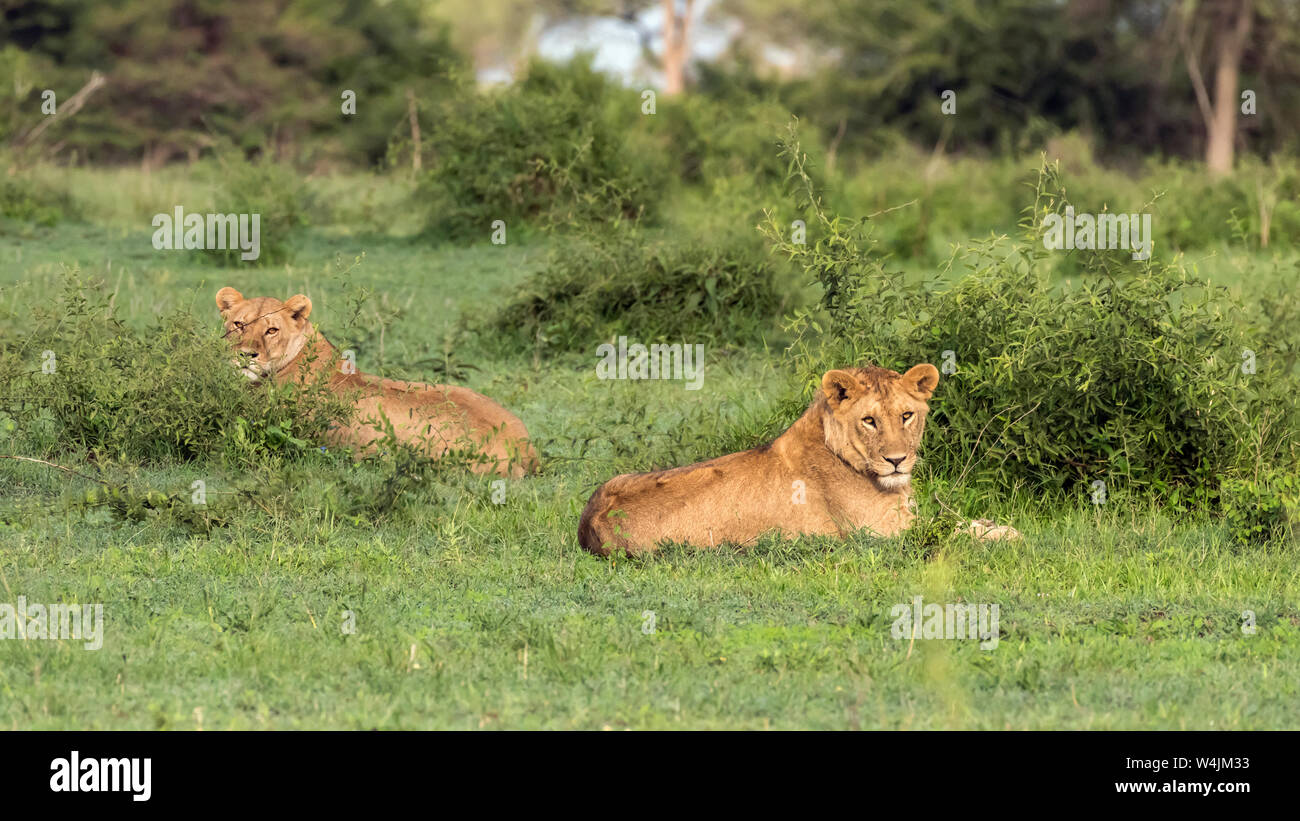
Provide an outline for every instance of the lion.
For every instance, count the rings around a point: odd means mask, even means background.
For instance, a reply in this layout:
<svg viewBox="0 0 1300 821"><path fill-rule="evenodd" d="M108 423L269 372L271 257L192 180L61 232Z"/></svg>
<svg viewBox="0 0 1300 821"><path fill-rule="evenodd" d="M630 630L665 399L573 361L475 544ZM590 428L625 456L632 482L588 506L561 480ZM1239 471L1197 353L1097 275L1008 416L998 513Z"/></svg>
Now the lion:
<svg viewBox="0 0 1300 821"><path fill-rule="evenodd" d="M663 541L706 547L728 544L743 546L773 530L788 538L807 533L843 536L862 529L888 538L908 528L914 519L911 479L932 395L940 374L931 364L918 364L903 374L877 367L829 370L823 377L817 397L798 420L768 445L683 467L614 477L595 490L582 514L577 535L583 548L602 557L617 549L631 556L651 552ZM987 539L1018 538L1013 529L982 520L969 526L970 534Z"/></svg>
<svg viewBox="0 0 1300 821"><path fill-rule="evenodd" d="M271 297L246 298L232 287L224 287L216 295L216 302L237 354L236 366L254 383L269 378L278 383L312 381L328 368L327 387L333 394L349 397L356 412L347 424L331 428L326 443L363 453L384 435L375 423L388 420L400 441L415 443L433 458L441 458L450 451L469 452L473 472L518 477L538 471L539 460L521 420L489 398L465 388L384 379L358 371L349 359L341 359L331 344L308 321L313 302L301 293L283 302Z"/></svg>

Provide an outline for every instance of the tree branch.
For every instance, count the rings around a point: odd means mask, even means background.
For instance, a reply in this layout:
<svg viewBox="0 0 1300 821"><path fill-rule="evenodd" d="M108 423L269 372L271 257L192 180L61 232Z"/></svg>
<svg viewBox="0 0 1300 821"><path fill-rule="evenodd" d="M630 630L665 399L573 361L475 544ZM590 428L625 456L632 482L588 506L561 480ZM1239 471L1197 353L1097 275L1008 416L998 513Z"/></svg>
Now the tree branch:
<svg viewBox="0 0 1300 821"><path fill-rule="evenodd" d="M91 481L101 484L107 484L101 479L81 473L65 466L39 459L28 457L13 455L6 455L0 454L0 459L9 459L38 464L54 468L79 477Z"/></svg>
<svg viewBox="0 0 1300 821"><path fill-rule="evenodd" d="M1198 45L1193 46L1192 39L1189 33L1190 21L1190 14L1185 8L1182 13L1178 32L1180 46L1183 53L1188 73L1196 95L1197 102L1207 130L1213 127L1213 113L1206 86L1198 63L1199 43L1203 35L1197 37Z"/></svg>
<svg viewBox="0 0 1300 821"><path fill-rule="evenodd" d="M107 82L103 74L95 70L88 82L62 105L57 108L56 113L43 119L38 125L14 141L14 147L20 149L36 141L50 125L59 120L70 118L80 110L90 96Z"/></svg>

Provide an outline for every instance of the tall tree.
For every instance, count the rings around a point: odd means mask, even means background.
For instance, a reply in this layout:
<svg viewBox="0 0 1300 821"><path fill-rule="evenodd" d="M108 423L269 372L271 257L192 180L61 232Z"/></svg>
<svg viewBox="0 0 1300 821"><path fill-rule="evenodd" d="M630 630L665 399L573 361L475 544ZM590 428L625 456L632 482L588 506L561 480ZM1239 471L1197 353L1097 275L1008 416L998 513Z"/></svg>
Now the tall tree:
<svg viewBox="0 0 1300 821"><path fill-rule="evenodd" d="M684 13L678 16L676 0L662 0L664 17L663 26L663 52L662 63L664 74L664 96L673 96L681 93L685 87L685 72L690 52L689 37L692 20L693 0L684 0Z"/></svg>
<svg viewBox="0 0 1300 821"><path fill-rule="evenodd" d="M1231 173L1234 163L1238 116L1241 104L1240 91L1241 65L1253 26L1254 0L1220 0L1208 2L1185 0L1181 8L1180 43L1207 133L1205 159L1210 176L1222 177ZM1201 69L1202 53L1208 48L1214 60L1214 95L1212 100Z"/></svg>

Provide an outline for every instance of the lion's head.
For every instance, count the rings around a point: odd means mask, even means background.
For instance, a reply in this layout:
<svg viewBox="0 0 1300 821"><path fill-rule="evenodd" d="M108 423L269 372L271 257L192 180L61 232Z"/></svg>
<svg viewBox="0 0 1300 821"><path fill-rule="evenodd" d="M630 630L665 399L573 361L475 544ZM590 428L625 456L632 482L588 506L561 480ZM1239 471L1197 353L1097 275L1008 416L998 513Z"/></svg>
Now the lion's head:
<svg viewBox="0 0 1300 821"><path fill-rule="evenodd" d="M823 426L827 446L845 462L859 472L871 477L883 490L898 490L908 486L917 457L917 447L924 429L928 406L927 402L938 382L939 371L931 364L918 364L903 374L877 367L832 370L823 375L822 386L825 402Z"/></svg>
<svg viewBox="0 0 1300 821"><path fill-rule="evenodd" d="M307 320L312 308L311 300L300 293L283 302L269 297L246 299L235 289L226 286L216 293L216 302L225 323L226 333L237 353L236 365L250 379L255 381L273 375L296 357L302 350L311 331L311 325Z"/></svg>

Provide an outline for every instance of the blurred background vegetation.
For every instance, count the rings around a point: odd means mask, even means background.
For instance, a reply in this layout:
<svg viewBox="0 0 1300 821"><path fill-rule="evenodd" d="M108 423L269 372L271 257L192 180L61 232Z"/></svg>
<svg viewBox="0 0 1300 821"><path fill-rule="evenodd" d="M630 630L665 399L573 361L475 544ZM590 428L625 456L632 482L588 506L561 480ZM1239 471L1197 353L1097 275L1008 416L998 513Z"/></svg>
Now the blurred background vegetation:
<svg viewBox="0 0 1300 821"><path fill-rule="evenodd" d="M348 225L361 232L422 231L430 240L484 240L495 218L524 231L635 221L682 230L734 205L728 216L757 217L786 177L776 144L791 118L799 120L802 147L839 210L860 215L901 207L879 237L884 249L910 259L942 260L952 240L1014 228L1025 203L1021 186L1041 158L1060 161L1074 199L1091 207L1134 211L1163 192L1157 245L1185 251L1240 235L1260 247L1289 246L1300 233L1300 4L1283 0L784 0L544 0L346 0L4 0L0 5L0 217L51 225L89 209L112 217L125 205L79 194L49 168L186 168L211 181L211 198L253 207L264 190L270 241L305 223ZM131 190L138 180L118 175L106 187ZM263 262L288 259L288 248L275 248ZM131 221L157 212L149 203ZM292 168L297 182L270 166Z"/></svg>
<svg viewBox="0 0 1300 821"><path fill-rule="evenodd" d="M1286 0L763 0L543 0L24 0L4 0L0 8L0 139L64 162L161 164L199 158L223 140L315 169L337 164L372 167L383 162L394 140L411 137L409 105L414 98L421 132L436 143L448 123L439 107L482 86L527 78L531 59L565 59L585 49L618 84L696 97L730 108L758 100L778 103L824 134L836 163L859 163L905 141L937 152L1035 154L1060 133L1082 133L1108 165L1129 167L1146 157L1210 160L1218 173L1241 151L1261 158L1296 151L1300 122L1300 5ZM41 93L50 88L64 106L97 72L106 80L74 115L64 115L34 138L43 119ZM339 98L345 89L356 92L357 115L343 115ZM1226 118L1241 107L1244 89L1254 92L1254 115ZM958 116L945 116L938 98L953 90ZM589 114L602 101L587 97Z"/></svg>

